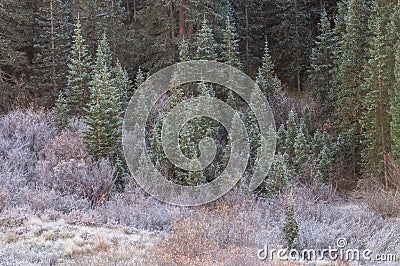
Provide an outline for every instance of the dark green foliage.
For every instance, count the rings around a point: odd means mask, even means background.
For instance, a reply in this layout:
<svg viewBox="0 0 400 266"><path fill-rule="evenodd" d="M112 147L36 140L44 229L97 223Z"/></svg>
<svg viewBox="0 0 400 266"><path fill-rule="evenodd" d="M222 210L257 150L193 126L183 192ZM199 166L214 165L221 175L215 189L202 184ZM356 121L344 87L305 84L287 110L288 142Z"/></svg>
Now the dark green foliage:
<svg viewBox="0 0 400 266"><path fill-rule="evenodd" d="M296 139L298 134L297 115L297 114L295 110L291 110L286 124L286 142L285 140L286 146L286 151L289 157L289 161L293 163L293 159L295 156L295 147L294 149Z"/></svg>
<svg viewBox="0 0 400 266"><path fill-rule="evenodd" d="M268 174L268 175L264 181L263 187L263 191L268 198L276 194L283 191L289 183L291 174L287 159L287 155L279 152L275 156L274 161Z"/></svg>
<svg viewBox="0 0 400 266"><path fill-rule="evenodd" d="M231 17L228 16L226 20L226 27L224 33L223 44L222 59L221 57L222 62L226 63L235 67L240 68L242 67L239 56L239 47L238 42L235 25Z"/></svg>
<svg viewBox="0 0 400 266"><path fill-rule="evenodd" d="M323 10L321 14L321 19L318 25L319 29L319 35L315 42L315 46L312 50L311 57L310 80L313 86L313 93L316 99L318 100L322 107L324 112L327 114L331 109L330 97L332 85L332 73L334 65L335 40L333 31L331 26L331 22L325 10Z"/></svg>
<svg viewBox="0 0 400 266"><path fill-rule="evenodd" d="M308 68L313 35L312 33L310 8L311 0L280 0L276 3L278 10L277 16L279 17L279 22L276 28L276 32L274 38L277 42L279 47L288 47L281 53L281 57L277 62L277 66L283 77L291 83L299 91L302 89L303 77Z"/></svg>
<svg viewBox="0 0 400 266"><path fill-rule="evenodd" d="M400 133L400 41L398 41L396 45L396 56L395 54L396 62L395 69L394 73L396 78L396 81L393 89L393 93L391 98L391 102L390 111L392 117L391 126L392 151L394 157L397 162L400 162L400 137L399 139Z"/></svg>
<svg viewBox="0 0 400 266"><path fill-rule="evenodd" d="M294 153L293 164L295 168L298 173L302 173L304 169L304 165L307 161L309 158L309 144L306 137L302 131L298 131L298 133L295 139L294 146L293 144L294 149Z"/></svg>
<svg viewBox="0 0 400 266"><path fill-rule="evenodd" d="M81 28L80 19L78 18L76 25L73 45L72 46L70 63L68 65L68 86L66 92L66 101L68 105L71 115L83 114L83 107L86 106L87 102L89 98L89 84L91 76L90 77L92 68L90 60L91 60L90 54L88 53L86 45L81 33Z"/></svg>
<svg viewBox="0 0 400 266"><path fill-rule="evenodd" d="M114 159L119 152L121 135L121 118L120 107L117 100L118 99L117 90L115 86L115 81L112 76L112 69L109 63L111 60L110 53L105 53L110 50L105 35L100 42L97 52L96 67L93 74L93 79L90 85L91 92L90 99L87 110L87 116L85 120L87 128L84 132L85 145L90 155L97 159L104 157Z"/></svg>
<svg viewBox="0 0 400 266"><path fill-rule="evenodd" d="M70 116L69 115L70 110L69 110L67 102L63 94L61 93L60 93L57 99L56 104L56 109L55 118L57 127L60 131L67 127L69 120Z"/></svg>
<svg viewBox="0 0 400 266"><path fill-rule="evenodd" d="M362 135L361 118L363 111L362 101L365 94L361 86L364 79L363 74L363 68L366 62L367 58L368 45L367 41L369 35L368 24L370 9L370 1L352 0L348 0L345 4L339 5L343 10L338 11L344 21L335 31L337 38L339 51L336 53L337 59L335 63L336 66L333 78L335 88L334 89L333 100L334 106L335 124L341 140L340 152L343 156L344 171L352 175L353 178L357 178L360 169L359 165L361 160L361 148L360 143L363 137ZM342 31L338 32L340 28Z"/></svg>
<svg viewBox="0 0 400 266"><path fill-rule="evenodd" d="M67 81L67 67L69 51L72 43L73 29L73 5L71 0L65 1L51 0L47 0L39 3L35 18L35 34L34 41L35 55L33 59L33 64L35 70L31 80L35 89L43 96L43 100L45 104L54 103L60 90L66 87Z"/></svg>
<svg viewBox="0 0 400 266"><path fill-rule="evenodd" d="M296 220L295 215L295 210L294 203L291 201L288 207L285 212L285 220L283 226L283 232L287 245L288 250L292 249L298 249L299 241L298 236L299 238L299 226Z"/></svg>
<svg viewBox="0 0 400 266"><path fill-rule="evenodd" d="M388 4L383 1L376 0L374 4L373 13L370 23L370 28L372 36L370 43L369 59L365 66L365 72L366 78L362 88L363 88L365 96L363 99L363 116L361 121L362 125L365 130L364 134L365 138L364 143L365 147L362 154L363 158L363 164L365 173L377 176L383 176L387 182L388 170L388 157L387 155L390 151L391 144L390 135L390 125L391 117L389 112L390 100L390 96L392 92L394 77L393 67L390 61L392 56L392 51L387 37L390 32L390 13L392 3Z"/></svg>

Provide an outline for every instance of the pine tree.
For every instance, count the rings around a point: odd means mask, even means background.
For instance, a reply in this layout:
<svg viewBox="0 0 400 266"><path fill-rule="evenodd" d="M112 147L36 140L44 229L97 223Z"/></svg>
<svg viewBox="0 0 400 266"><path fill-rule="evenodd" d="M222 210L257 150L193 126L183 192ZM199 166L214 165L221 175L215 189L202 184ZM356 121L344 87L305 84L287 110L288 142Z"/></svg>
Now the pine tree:
<svg viewBox="0 0 400 266"><path fill-rule="evenodd" d="M196 41L196 49L195 58L198 60L217 60L216 45L213 33L211 28L208 26L208 22L204 16L203 22L202 20L201 28L197 34Z"/></svg>
<svg viewBox="0 0 400 266"><path fill-rule="evenodd" d="M135 86L134 86L136 90L139 89L140 85L145 81L145 76L141 68L139 67L138 71L135 78Z"/></svg>
<svg viewBox="0 0 400 266"><path fill-rule="evenodd" d="M322 107L324 112L327 113L331 111L329 96L331 92L332 82L332 74L334 63L335 42L334 35L331 25L331 23L326 11L323 9L318 27L320 33L315 42L315 46L312 50L311 57L311 63L310 76L311 82L314 87L313 93L315 97L319 102Z"/></svg>
<svg viewBox="0 0 400 266"><path fill-rule="evenodd" d="M240 68L242 67L242 65L239 58L239 47L238 40L236 35L236 31L234 22L232 21L232 17L228 16L226 20L226 27L223 36L224 36L223 41L223 46L222 59L221 57L222 62L223 62L235 67Z"/></svg>
<svg viewBox="0 0 400 266"><path fill-rule="evenodd" d="M286 137L287 133L284 124L281 124L277 132L276 150L278 152L282 153L282 154L286 152Z"/></svg>
<svg viewBox="0 0 400 266"><path fill-rule="evenodd" d="M333 98L336 130L339 132L339 137L342 141L340 151L344 161L344 166L349 174L356 178L360 171L359 166L361 159L361 148L360 144L362 137L361 116L363 112L362 100L364 96L361 86L364 79L362 70L366 62L367 55L366 53L368 45L366 36L369 36L368 30L369 6L370 1L354 0L350 0L345 4L339 6L347 10L338 12L344 20L344 25L338 23L343 32L338 32L335 29L335 34L338 38L338 48L336 64L333 79L335 88Z"/></svg>
<svg viewBox="0 0 400 266"><path fill-rule="evenodd" d="M91 82L91 90L90 101L87 110L87 116L84 122L88 128L83 132L86 147L90 155L97 159L105 157L110 159L115 163L116 156L119 152L121 136L121 121L120 108L117 99L117 90L115 87L115 82L112 77L112 69L110 64L111 60L110 55L104 52L109 50L108 43L105 35L100 42L97 51L96 67L93 74L93 79Z"/></svg>
<svg viewBox="0 0 400 266"><path fill-rule="evenodd" d="M289 115L286 126L286 134L287 132L286 139L286 151L289 157L289 161L292 162L295 156L295 150L294 145L295 147L296 138L298 134L297 118L297 114L295 110L293 109L292 109L289 114Z"/></svg>
<svg viewBox="0 0 400 266"><path fill-rule="evenodd" d="M317 167L316 180L326 183L327 183L331 182L332 174L331 175L332 169L332 155L330 150L327 145L324 145L320 152L320 153L318 157L318 163Z"/></svg>
<svg viewBox="0 0 400 266"><path fill-rule="evenodd" d="M84 43L85 41L82 36L81 31L81 26L80 19L79 16L76 25L73 46L72 46L70 63L68 65L68 78L67 76L68 86L66 92L66 99L71 115L83 114L83 108L87 103L89 96L89 86L91 71L91 58Z"/></svg>
<svg viewBox="0 0 400 266"><path fill-rule="evenodd" d="M388 46L386 34L389 33L391 5L379 0L374 2L373 17L370 21L370 27L372 35L370 47L370 58L367 63L365 68L366 78L362 88L363 88L365 96L363 99L363 104L364 110L361 122L365 132L364 134L365 138L364 143L365 147L362 153L365 173L383 177L387 186L388 170L388 159L387 155L390 151L391 142L390 137L390 124L391 118L389 110L390 102L390 95L392 94L393 82L393 70L388 60L391 55L391 50L386 47Z"/></svg>
<svg viewBox="0 0 400 266"><path fill-rule="evenodd" d="M182 62L190 60L190 47L188 41L187 41L184 36L181 41L179 43L179 60Z"/></svg>
<svg viewBox="0 0 400 266"><path fill-rule="evenodd" d="M67 127L68 126L69 118L70 118L69 114L69 110L68 105L64 96L63 97L63 93L60 93L56 102L56 109L55 118L57 127L60 131Z"/></svg>
<svg viewBox="0 0 400 266"><path fill-rule="evenodd" d="M303 166L306 161L307 163L307 161L309 157L309 145L305 136L303 132L299 131L298 135L296 137L294 145L294 154L293 163L297 172L302 173Z"/></svg>
<svg viewBox="0 0 400 266"><path fill-rule="evenodd" d="M282 192L289 183L290 175L290 171L288 165L287 159L287 155L278 152L275 157L272 165L267 177L264 181L264 186L265 192L268 197L272 196L277 193Z"/></svg>
<svg viewBox="0 0 400 266"><path fill-rule="evenodd" d="M394 73L395 73L396 80L395 85L393 89L393 94L391 98L390 113L392 118L391 123L391 132L392 148L392 152L394 159L398 162L400 162L400 137L399 139L400 133L400 41L398 41L396 47L397 48L396 55L396 64Z"/></svg>
<svg viewBox="0 0 400 266"><path fill-rule="evenodd" d="M312 31L310 15L310 0L281 0L276 2L280 9L278 14L279 20L275 35L279 47L291 47L291 49L287 49L283 52L279 61L278 68L283 72L281 76L286 77L295 88L300 91L302 88L303 78L304 74L308 67L312 42Z"/></svg>
<svg viewBox="0 0 400 266"><path fill-rule="evenodd" d="M132 41L131 30L124 23L127 18L127 13L123 5L121 0L105 0L101 1L95 0L84 0L80 3L80 7L86 19L82 28L83 34L85 37L90 51L96 51L98 39L101 39L103 34L106 34L110 39L109 43L110 49L114 55L115 61L111 62L115 64L117 58L122 59L121 63L123 66L127 66L131 64L131 58L133 57L132 50Z"/></svg>
<svg viewBox="0 0 400 266"><path fill-rule="evenodd" d="M130 92L131 82L126 71L122 67L119 61L120 60L117 60L116 65L114 69L114 85L116 89L117 97L117 101L120 107L120 110L121 118L122 120L130 98Z"/></svg>
<svg viewBox="0 0 400 266"><path fill-rule="evenodd" d="M283 227L283 232L287 245L288 250L293 249L297 249L299 243L298 239L299 235L299 226L296 220L295 215L295 210L294 203L291 201L288 207L285 212L285 219Z"/></svg>
<svg viewBox="0 0 400 266"><path fill-rule="evenodd" d="M70 0L64 2L55 0L47 0L39 3L35 18L35 31L34 44L35 52L33 60L34 70L35 70L31 80L38 94L43 95L43 102L49 104L53 104L57 98L59 91L67 86L67 70L68 56L73 33L73 8L72 1Z"/></svg>
<svg viewBox="0 0 400 266"><path fill-rule="evenodd" d="M278 125L284 121L284 116L286 115L285 104L285 97L281 86L281 82L274 72L274 65L271 57L269 52L269 48L268 41L265 41L264 55L263 55L261 67L258 70L258 74L256 78L256 83L260 88L264 94L267 98L268 102L272 109L274 114L275 121Z"/></svg>

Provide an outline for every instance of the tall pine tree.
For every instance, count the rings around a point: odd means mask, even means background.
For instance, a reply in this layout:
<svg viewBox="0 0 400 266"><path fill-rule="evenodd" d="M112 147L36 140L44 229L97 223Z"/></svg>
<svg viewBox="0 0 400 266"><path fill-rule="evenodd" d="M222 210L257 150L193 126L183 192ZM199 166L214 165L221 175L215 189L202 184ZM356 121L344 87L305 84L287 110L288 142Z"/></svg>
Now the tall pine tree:
<svg viewBox="0 0 400 266"><path fill-rule="evenodd" d="M72 46L70 63L68 65L68 87L66 91L66 101L68 105L71 115L83 114L83 107L86 106L87 102L89 98L89 84L91 76L91 57L86 48L85 41L82 36L80 20L79 16L76 25L73 46Z"/></svg>

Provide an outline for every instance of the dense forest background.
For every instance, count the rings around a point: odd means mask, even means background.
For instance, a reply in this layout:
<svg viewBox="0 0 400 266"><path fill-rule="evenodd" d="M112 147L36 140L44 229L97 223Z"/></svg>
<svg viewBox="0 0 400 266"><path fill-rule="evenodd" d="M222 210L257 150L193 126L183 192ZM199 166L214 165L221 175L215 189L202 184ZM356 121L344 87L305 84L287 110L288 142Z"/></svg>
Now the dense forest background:
<svg viewBox="0 0 400 266"><path fill-rule="evenodd" d="M173 63L193 59L217 60L238 67L257 81L273 108L277 127L277 154L269 183L264 186L268 193L281 190L293 172L305 183L320 181L334 184L340 188L355 188L361 177L374 179L373 184L389 190L397 185L392 177L400 157L400 4L396 1L374 0L248 0L244 1L154 0L24 0L20 1L0 0L0 112L5 113L17 108L40 107L56 110L57 122L60 130L67 127L71 117L83 118L87 127L83 133L88 152L96 159L106 157L123 169L124 165L120 144L120 135L121 119L128 100L147 76ZM198 93L214 94L234 104L241 105L240 98L204 83L203 90L199 85ZM189 97L178 90L170 94L171 102L177 101L177 95ZM198 129L210 125L210 121L196 121ZM163 159L157 155L153 159L164 169ZM187 154L196 154L195 149L188 144ZM228 141L221 136L221 147L226 148ZM225 165L222 156L216 164L216 168ZM194 184L203 182L192 176ZM166 172L177 171L170 169L166 166ZM157 129L157 121L152 126Z"/></svg>

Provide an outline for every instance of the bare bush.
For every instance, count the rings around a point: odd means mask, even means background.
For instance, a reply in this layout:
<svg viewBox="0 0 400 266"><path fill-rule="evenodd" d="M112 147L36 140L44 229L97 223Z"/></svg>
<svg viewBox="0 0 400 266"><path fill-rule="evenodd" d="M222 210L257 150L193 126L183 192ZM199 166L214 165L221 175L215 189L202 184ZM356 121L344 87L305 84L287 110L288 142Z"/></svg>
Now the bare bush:
<svg viewBox="0 0 400 266"><path fill-rule="evenodd" d="M83 198L87 198L94 204L98 204L102 203L108 198L114 183L115 169L110 162L104 159L97 162L89 157L85 150L82 138L79 131L74 132L67 130L50 140L44 148L39 154L40 160L37 164L36 171L38 177L37 182L41 186L56 190L60 195L77 195Z"/></svg>

